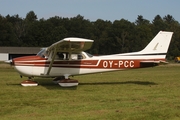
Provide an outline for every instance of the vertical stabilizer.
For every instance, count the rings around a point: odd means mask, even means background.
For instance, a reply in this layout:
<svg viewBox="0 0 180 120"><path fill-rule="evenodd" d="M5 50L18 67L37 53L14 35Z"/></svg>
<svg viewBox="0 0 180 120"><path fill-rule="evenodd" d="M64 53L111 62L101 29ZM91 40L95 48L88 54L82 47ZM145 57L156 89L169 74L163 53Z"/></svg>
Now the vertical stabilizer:
<svg viewBox="0 0 180 120"><path fill-rule="evenodd" d="M166 54L168 50L169 46L172 36L173 32L161 31L152 39L152 41L141 51L139 51L143 54Z"/></svg>

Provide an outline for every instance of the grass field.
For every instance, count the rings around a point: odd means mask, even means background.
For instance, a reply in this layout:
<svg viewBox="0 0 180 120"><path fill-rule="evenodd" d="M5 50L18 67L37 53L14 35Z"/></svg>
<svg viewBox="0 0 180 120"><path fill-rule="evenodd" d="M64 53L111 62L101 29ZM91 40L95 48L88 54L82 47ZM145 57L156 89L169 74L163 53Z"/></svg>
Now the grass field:
<svg viewBox="0 0 180 120"><path fill-rule="evenodd" d="M0 64L0 120L8 120L10 119L17 120L21 119L26 120L33 120L37 119L48 120L58 120L60 119L73 120L120 120L118 119L127 120L180 120L180 65L173 64L151 68L105 73L93 74L88 75L76 76L72 79L77 79L80 83L78 87L68 88L63 88L57 85L53 84L51 79L35 78L35 80L39 82L40 85L36 87L22 87L19 83L27 78L20 78L17 72L12 68L2 64Z"/></svg>

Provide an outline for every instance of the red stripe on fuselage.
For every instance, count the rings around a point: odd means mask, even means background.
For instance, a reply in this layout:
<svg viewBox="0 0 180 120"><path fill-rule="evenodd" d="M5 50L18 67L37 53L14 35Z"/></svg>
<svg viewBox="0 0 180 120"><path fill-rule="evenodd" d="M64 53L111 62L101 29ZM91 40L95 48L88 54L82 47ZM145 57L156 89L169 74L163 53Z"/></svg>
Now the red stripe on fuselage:
<svg viewBox="0 0 180 120"><path fill-rule="evenodd" d="M55 60L52 66L53 67L57 67L74 68L85 68L102 69L116 69L133 68L137 68L141 67L140 62L143 61L157 61L161 60L164 61L164 59L148 59L130 60L119 60L115 59L117 60L62 60ZM46 59L38 56L25 56L27 57L22 57L13 59L13 61L15 66L30 66L45 67L49 67L50 63L51 62Z"/></svg>

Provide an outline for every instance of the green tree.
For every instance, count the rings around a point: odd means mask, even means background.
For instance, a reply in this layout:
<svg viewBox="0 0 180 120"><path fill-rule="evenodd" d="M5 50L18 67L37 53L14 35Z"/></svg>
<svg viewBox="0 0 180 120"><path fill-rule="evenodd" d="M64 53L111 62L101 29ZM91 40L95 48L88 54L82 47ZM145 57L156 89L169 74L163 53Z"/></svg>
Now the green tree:
<svg viewBox="0 0 180 120"><path fill-rule="evenodd" d="M26 16L25 20L29 22L33 22L37 20L37 15L33 12L35 11L31 11L27 13Z"/></svg>
<svg viewBox="0 0 180 120"><path fill-rule="evenodd" d="M163 31L167 29L167 25L161 17L162 16L159 15L155 16L155 17L152 22L152 30L154 35L158 33L159 31Z"/></svg>
<svg viewBox="0 0 180 120"><path fill-rule="evenodd" d="M157 33L161 30L170 31L174 32L174 34L170 46L168 54L168 58L172 59L176 56L180 56L180 26L179 22L174 19L172 15L167 15L162 18L160 15L156 15L153 20L151 24L150 20L144 19L142 15L138 15L137 19L133 23L128 21L124 19L116 20L112 23L111 21L105 21L101 19L97 19L96 21L91 22L80 15L70 18L63 18L58 16L52 17L47 20L43 18L38 20L36 15L33 10L27 13L25 18L22 18L17 15L12 16L8 15L4 17L0 15L0 46L25 46L29 47L31 46L46 47L66 37L79 37L93 39L94 43L92 47L88 52L95 54L107 54L128 52L137 51L143 49Z"/></svg>
<svg viewBox="0 0 180 120"><path fill-rule="evenodd" d="M16 39L14 32L13 31L13 27L11 23L7 21L8 20L4 17L0 15L0 46L14 46L15 42L15 37Z"/></svg>
<svg viewBox="0 0 180 120"><path fill-rule="evenodd" d="M18 46L22 46L23 44L23 38L25 37L25 33L26 27L23 19L18 16L20 15L9 16L8 14L6 17L7 21L11 23L13 27L13 29L12 29L14 32L15 36L16 36L14 40L16 40L14 42L15 44L13 45Z"/></svg>
<svg viewBox="0 0 180 120"><path fill-rule="evenodd" d="M100 19L96 20L96 21L92 23L93 28L91 32L93 33L93 35L92 39L94 39L95 40L93 46L92 45L92 50L94 54L109 54L111 52L110 49L109 44L109 40L108 29L111 28L112 24L110 21L106 21Z"/></svg>
<svg viewBox="0 0 180 120"><path fill-rule="evenodd" d="M122 53L129 52L133 50L133 46L130 46L130 45L133 41L133 40L132 36L135 28L135 25L127 20L123 19L119 20L115 20L113 23L113 27L112 29L113 29L112 33L114 41L113 44L114 42L114 52L117 53Z"/></svg>
<svg viewBox="0 0 180 120"><path fill-rule="evenodd" d="M139 15L135 23L136 25L135 31L133 32L135 32L134 41L135 51L141 50L151 41L154 36L152 33L152 26L150 22L149 21L149 20L143 18L143 16Z"/></svg>
<svg viewBox="0 0 180 120"><path fill-rule="evenodd" d="M168 14L168 16L167 14L164 18L163 16L163 19L167 26L166 25L166 30L169 31L170 31L174 32L171 42L168 52L167 58L170 59L174 59L174 57L179 56L180 56L180 33L179 35L180 30L180 26L179 22L174 19L173 16L172 16Z"/></svg>

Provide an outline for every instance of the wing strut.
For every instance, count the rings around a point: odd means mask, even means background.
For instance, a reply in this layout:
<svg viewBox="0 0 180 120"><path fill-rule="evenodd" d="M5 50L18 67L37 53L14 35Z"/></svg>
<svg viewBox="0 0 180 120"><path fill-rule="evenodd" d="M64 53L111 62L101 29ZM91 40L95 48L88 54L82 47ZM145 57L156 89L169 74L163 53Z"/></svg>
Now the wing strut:
<svg viewBox="0 0 180 120"><path fill-rule="evenodd" d="M58 48L54 47L54 54L53 54L51 62L48 70L46 75L49 75L50 72L55 59L56 53L57 55L57 49Z"/></svg>

